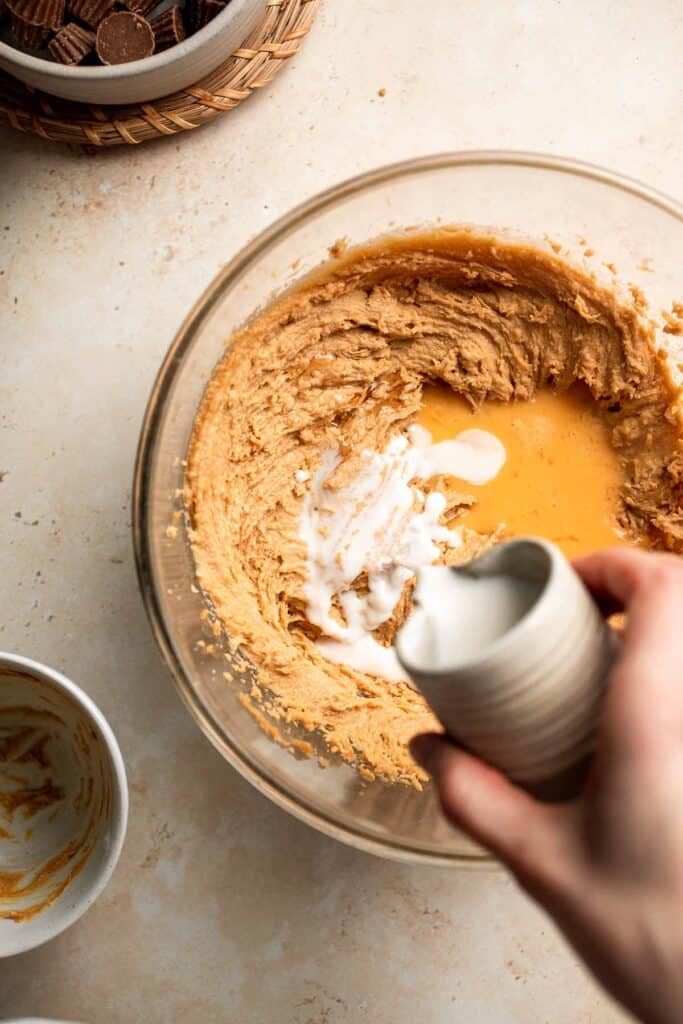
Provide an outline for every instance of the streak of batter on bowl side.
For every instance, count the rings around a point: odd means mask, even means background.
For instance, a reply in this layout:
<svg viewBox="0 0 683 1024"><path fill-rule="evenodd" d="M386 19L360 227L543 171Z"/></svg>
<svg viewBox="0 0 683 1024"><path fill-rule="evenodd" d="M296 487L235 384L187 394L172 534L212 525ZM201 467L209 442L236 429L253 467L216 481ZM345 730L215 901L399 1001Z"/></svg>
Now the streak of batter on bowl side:
<svg viewBox="0 0 683 1024"><path fill-rule="evenodd" d="M104 776L100 776L100 786L94 786L92 777L83 775L78 781L78 788L68 792L59 780L63 765L53 762L55 737L70 731L59 700L51 701L49 684L43 681L41 685L46 692L40 708L12 704L0 706L0 919L22 925L47 909L61 897L85 867L94 850L97 837L96 825L99 815L108 815L111 795ZM92 764L95 733L80 722L73 735L83 766ZM53 826L58 840L50 853L35 853L32 842L36 829L49 829ZM22 679L30 687L36 683L31 674L4 668L0 672L0 687L9 679ZM62 834L59 822L73 812L83 813L77 827Z"/></svg>
<svg viewBox="0 0 683 1024"><path fill-rule="evenodd" d="M314 644L319 633L306 618L306 549L298 533L306 486L301 471L313 475L325 447L338 448L344 459L329 483L340 487L355 477L362 449L384 450L389 440L419 417L426 385L449 389L475 410L497 403L529 403L541 392L565 393L579 382L594 405L614 454L620 485L613 497L614 531L622 540L683 551L683 420L681 399L657 346L655 326L638 294L620 295L550 250L466 229L442 229L381 240L343 253L273 303L233 338L208 387L197 416L186 471L185 500L198 580L227 634L256 668L257 680L248 701L267 728L297 725L369 779L377 777L421 787L425 777L407 753L410 736L437 725L422 697L406 682L394 682L328 661ZM466 528L476 489L442 476L420 485L446 494L445 522L462 521L464 544L443 554L453 562L466 561L505 533L499 522L482 532ZM375 635L388 645L410 607L410 584L394 615Z"/></svg>

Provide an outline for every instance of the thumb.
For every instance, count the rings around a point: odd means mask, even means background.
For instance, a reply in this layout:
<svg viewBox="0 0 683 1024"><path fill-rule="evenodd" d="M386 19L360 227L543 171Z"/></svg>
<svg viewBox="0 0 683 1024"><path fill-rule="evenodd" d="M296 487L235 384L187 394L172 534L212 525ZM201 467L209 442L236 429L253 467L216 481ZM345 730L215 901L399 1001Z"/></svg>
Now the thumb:
<svg viewBox="0 0 683 1024"><path fill-rule="evenodd" d="M422 734L411 741L411 752L416 761L434 777L443 810L448 819L502 861L533 895L542 896L553 888L566 846L563 840L563 808L553 805L544 805L511 782L499 772L438 734Z"/></svg>

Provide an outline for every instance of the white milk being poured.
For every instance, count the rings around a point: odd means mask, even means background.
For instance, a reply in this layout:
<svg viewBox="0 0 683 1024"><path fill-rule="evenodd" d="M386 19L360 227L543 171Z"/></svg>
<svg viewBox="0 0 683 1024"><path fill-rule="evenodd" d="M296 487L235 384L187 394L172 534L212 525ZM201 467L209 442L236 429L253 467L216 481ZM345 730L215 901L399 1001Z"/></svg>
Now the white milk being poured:
<svg viewBox="0 0 683 1024"><path fill-rule="evenodd" d="M430 566L420 570L414 595L415 607L400 633L398 642L401 658L405 664L425 672L447 670L481 654L484 649L504 635L526 615L539 595L542 585L515 576L495 575L478 578L440 566Z"/></svg>
<svg viewBox="0 0 683 1024"><path fill-rule="evenodd" d="M442 473L480 486L496 476L506 461L505 447L493 434L475 429L462 432L455 439L434 444L425 428L413 425L407 434L394 437L383 452L364 451L365 465L350 485L336 489L328 486L328 481L342 460L337 450L325 450L304 502L299 534L307 547L307 618L326 634L317 644L328 659L392 679L408 679L393 649L381 646L371 632L391 617L407 581L438 558L444 545L453 548L462 543L460 530L449 530L438 522L447 505L445 497L437 492L426 495L414 481L427 480ZM351 587L363 570L367 573L367 594L359 595ZM343 621L336 610L335 598L343 614Z"/></svg>

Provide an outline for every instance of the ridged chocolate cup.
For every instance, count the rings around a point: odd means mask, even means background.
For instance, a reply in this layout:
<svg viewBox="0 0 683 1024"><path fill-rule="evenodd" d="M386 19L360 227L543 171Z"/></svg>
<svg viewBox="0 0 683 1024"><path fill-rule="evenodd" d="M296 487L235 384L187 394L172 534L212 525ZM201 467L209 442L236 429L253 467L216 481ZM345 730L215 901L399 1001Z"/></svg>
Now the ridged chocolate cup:
<svg viewBox="0 0 683 1024"><path fill-rule="evenodd" d="M10 12L10 23L13 36L19 46L31 50L41 50L46 44L50 35L50 29L37 25L33 25L16 16L16 15Z"/></svg>
<svg viewBox="0 0 683 1024"><path fill-rule="evenodd" d="M114 0L67 0L67 11L75 18L79 21L83 22L91 28L96 29L105 16L111 12L114 4Z"/></svg>
<svg viewBox="0 0 683 1024"><path fill-rule="evenodd" d="M120 4L126 9L141 16L145 16L154 8L159 5L159 0L119 0Z"/></svg>
<svg viewBox="0 0 683 1024"><path fill-rule="evenodd" d="M155 41L155 52L160 52L173 46L182 41L186 37L181 8L176 4L151 20L150 24L154 33Z"/></svg>
<svg viewBox="0 0 683 1024"><path fill-rule="evenodd" d="M185 13L187 29L190 34L197 32L207 24L226 7L224 0L187 0Z"/></svg>
<svg viewBox="0 0 683 1024"><path fill-rule="evenodd" d="M153 54L155 43L154 34L148 21L140 15L129 11L117 11L107 16L98 27L96 41L96 53L104 65L115 65L143 59Z"/></svg>
<svg viewBox="0 0 683 1024"><path fill-rule="evenodd" d="M29 25L36 26L46 29L58 30L63 25L65 0L7 0L7 5L12 15Z"/></svg>
<svg viewBox="0 0 683 1024"><path fill-rule="evenodd" d="M71 22L62 27L48 45L50 53L56 61L64 65L73 66L80 64L85 57L94 50L95 42L95 33L75 23Z"/></svg>

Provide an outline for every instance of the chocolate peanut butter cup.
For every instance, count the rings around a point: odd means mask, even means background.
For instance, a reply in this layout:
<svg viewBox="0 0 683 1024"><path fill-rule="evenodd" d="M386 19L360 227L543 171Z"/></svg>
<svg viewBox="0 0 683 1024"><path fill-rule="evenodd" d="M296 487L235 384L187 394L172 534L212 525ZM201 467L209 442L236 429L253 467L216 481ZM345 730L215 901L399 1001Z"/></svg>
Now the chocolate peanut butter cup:
<svg viewBox="0 0 683 1024"><path fill-rule="evenodd" d="M12 15L27 25L38 26L44 29L58 30L62 25L64 17L64 0L7 0L7 5Z"/></svg>
<svg viewBox="0 0 683 1024"><path fill-rule="evenodd" d="M171 7L150 21L155 39L155 52L159 52L175 45L183 40L186 35L181 9L176 3Z"/></svg>
<svg viewBox="0 0 683 1024"><path fill-rule="evenodd" d="M95 44L95 33L75 23L71 22L63 26L49 44L48 49L55 60L64 65L73 66L81 63L84 58L93 51Z"/></svg>
<svg viewBox="0 0 683 1024"><path fill-rule="evenodd" d="M10 16L10 22L12 34L18 45L25 49L34 50L41 50L46 44L50 35L50 29L37 25L33 25L11 13Z"/></svg>
<svg viewBox="0 0 683 1024"><path fill-rule="evenodd" d="M90 28L95 29L107 14L110 13L113 7L113 0L67 0L67 10L73 17L89 26Z"/></svg>
<svg viewBox="0 0 683 1024"><path fill-rule="evenodd" d="M98 26L96 40L96 52L103 64L114 65L143 59L153 54L155 42L153 30L146 18L127 10L110 14Z"/></svg>
<svg viewBox="0 0 683 1024"><path fill-rule="evenodd" d="M119 0L120 6L134 13L146 16L151 10L159 5L159 0Z"/></svg>
<svg viewBox="0 0 683 1024"><path fill-rule="evenodd" d="M197 32L207 24L218 14L225 8L226 4L221 0L187 0L185 11L185 15L188 32L193 33Z"/></svg>

